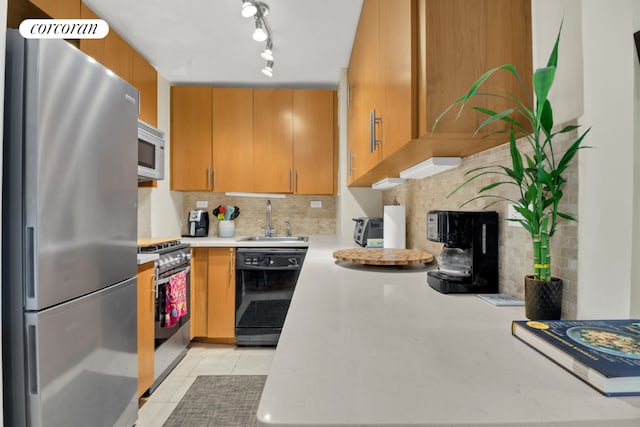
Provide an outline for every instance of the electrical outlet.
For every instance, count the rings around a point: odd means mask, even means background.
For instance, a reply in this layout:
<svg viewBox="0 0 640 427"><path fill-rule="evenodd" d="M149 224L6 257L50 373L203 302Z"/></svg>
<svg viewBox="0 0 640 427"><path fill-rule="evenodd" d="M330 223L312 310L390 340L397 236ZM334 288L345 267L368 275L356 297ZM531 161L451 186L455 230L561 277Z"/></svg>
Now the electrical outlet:
<svg viewBox="0 0 640 427"><path fill-rule="evenodd" d="M322 208L322 201L311 201L310 203L310 207L313 208Z"/></svg>
<svg viewBox="0 0 640 427"><path fill-rule="evenodd" d="M524 219L524 217L516 211L513 204L509 204L508 207L508 216L506 216L510 219ZM508 221L508 225L510 226L517 227L522 227L522 225L518 222L512 221Z"/></svg>
<svg viewBox="0 0 640 427"><path fill-rule="evenodd" d="M208 201L197 201L196 203L196 207L199 208L208 208Z"/></svg>

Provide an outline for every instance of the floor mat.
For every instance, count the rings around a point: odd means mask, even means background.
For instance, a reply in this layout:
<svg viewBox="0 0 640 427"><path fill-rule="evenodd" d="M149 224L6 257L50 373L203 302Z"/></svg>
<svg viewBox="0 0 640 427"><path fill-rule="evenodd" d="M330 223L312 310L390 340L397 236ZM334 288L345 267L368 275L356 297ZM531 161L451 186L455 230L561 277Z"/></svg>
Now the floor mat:
<svg viewBox="0 0 640 427"><path fill-rule="evenodd" d="M266 375L216 375L212 376L198 376L185 395L164 424L163 427L186 426L193 427L197 426L252 427L256 426L256 415L259 402L266 379Z"/></svg>

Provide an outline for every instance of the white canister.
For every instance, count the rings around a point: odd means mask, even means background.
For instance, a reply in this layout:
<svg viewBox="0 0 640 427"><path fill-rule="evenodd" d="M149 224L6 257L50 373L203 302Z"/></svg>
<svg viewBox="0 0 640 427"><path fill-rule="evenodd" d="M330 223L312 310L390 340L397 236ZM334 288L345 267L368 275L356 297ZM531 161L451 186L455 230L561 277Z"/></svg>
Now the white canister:
<svg viewBox="0 0 640 427"><path fill-rule="evenodd" d="M233 237L235 233L235 225L233 220L222 220L218 221L218 236L221 237Z"/></svg>

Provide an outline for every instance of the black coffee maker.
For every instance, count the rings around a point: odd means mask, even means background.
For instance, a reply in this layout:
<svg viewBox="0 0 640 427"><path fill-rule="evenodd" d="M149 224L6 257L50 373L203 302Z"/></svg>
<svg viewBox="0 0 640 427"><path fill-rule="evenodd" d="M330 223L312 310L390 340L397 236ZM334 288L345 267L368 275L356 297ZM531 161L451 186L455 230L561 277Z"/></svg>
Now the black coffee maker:
<svg viewBox="0 0 640 427"><path fill-rule="evenodd" d="M208 212L203 210L193 210L189 212L188 221L188 232L187 236L192 237L204 237L208 236L209 228L209 219Z"/></svg>
<svg viewBox="0 0 640 427"><path fill-rule="evenodd" d="M444 243L443 251L437 256L438 270L427 272L427 283L433 288L443 293L498 293L498 213L491 211L446 211L435 210L427 212L427 240Z"/></svg>

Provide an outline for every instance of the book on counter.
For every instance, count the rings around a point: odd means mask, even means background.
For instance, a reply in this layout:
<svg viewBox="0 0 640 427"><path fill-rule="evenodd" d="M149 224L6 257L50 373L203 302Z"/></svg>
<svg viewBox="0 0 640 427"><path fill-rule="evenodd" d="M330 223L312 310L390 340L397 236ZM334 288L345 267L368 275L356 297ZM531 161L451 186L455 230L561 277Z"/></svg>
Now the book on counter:
<svg viewBox="0 0 640 427"><path fill-rule="evenodd" d="M493 306L524 306L524 301L517 298L508 294L500 293L498 294L477 294L477 297Z"/></svg>
<svg viewBox="0 0 640 427"><path fill-rule="evenodd" d="M547 321L512 321L512 334L596 389L607 396L640 395L640 319L626 319L622 320L569 320Z"/></svg>

